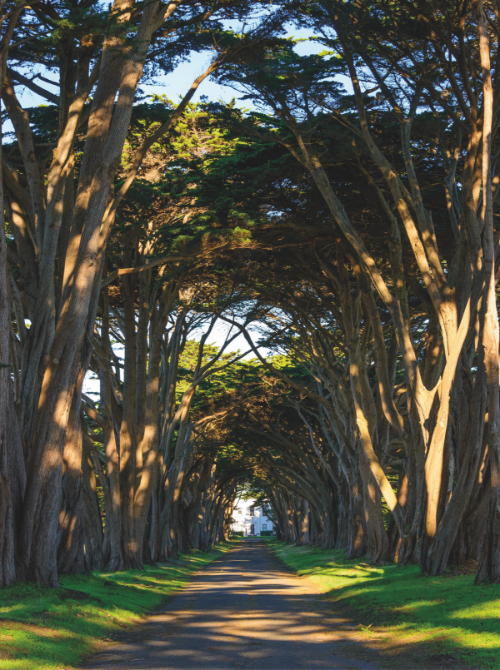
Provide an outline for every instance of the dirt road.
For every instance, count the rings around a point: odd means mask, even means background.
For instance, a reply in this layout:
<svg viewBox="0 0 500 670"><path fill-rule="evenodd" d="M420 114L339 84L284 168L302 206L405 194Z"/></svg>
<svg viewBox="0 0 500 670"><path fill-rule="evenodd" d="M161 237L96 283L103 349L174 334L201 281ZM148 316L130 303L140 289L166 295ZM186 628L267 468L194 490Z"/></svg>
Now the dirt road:
<svg viewBox="0 0 500 670"><path fill-rule="evenodd" d="M112 646L84 666L87 670L130 670L134 669L163 670L231 669L268 670L312 670L316 668L376 670L377 654L353 639L352 624L332 615L330 606L311 593L311 586L306 581L287 572L260 541L242 541L236 548L198 574L188 586L170 601L163 611L153 616L127 636L127 642Z"/></svg>

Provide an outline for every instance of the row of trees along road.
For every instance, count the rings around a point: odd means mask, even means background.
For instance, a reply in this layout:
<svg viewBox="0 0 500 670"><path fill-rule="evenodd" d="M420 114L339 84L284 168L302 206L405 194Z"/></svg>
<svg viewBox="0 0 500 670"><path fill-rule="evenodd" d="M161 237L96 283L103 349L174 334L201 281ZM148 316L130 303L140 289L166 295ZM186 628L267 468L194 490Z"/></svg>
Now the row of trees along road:
<svg viewBox="0 0 500 670"><path fill-rule="evenodd" d="M1 166L0 349L0 585L20 578L56 586L59 573L141 566L227 537L235 496L243 489L255 493L287 541L335 547L374 562L420 563L423 571L440 575L449 564L477 560L477 581L500 581L500 428L497 290L500 245L498 234L499 12L495 2L404 0L366 3L325 0L269 4L246 0L139 4L120 0L111 5L65 2L3 3L1 55L5 138ZM178 105L161 95L145 100L138 85L172 71L181 59L209 50L208 68L185 90ZM237 90L250 107L189 101L207 76ZM297 30L306 30L316 53L303 55ZM45 106L23 107L26 89L46 99ZM221 322L229 329L223 346L208 344ZM253 361L230 345L242 334Z"/></svg>

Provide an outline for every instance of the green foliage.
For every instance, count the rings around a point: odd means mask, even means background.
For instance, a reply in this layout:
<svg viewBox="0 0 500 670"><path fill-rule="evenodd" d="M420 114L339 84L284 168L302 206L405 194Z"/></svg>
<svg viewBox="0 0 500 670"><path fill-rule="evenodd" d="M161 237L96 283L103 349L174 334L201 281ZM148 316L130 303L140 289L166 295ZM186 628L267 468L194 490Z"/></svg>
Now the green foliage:
<svg viewBox="0 0 500 670"><path fill-rule="evenodd" d="M259 383L259 371L262 372L262 367L257 359L239 361L210 375L198 386L192 408L195 416L215 402L225 399L228 403L233 395L246 385ZM179 361L178 382L176 390L178 402L191 383L197 360L199 342L195 340L188 340ZM205 345L202 360L202 365L206 363L218 353L219 349L217 345ZM215 366L221 366L234 357L234 352L222 354Z"/></svg>
<svg viewBox="0 0 500 670"><path fill-rule="evenodd" d="M302 426L293 406L299 394L278 379L264 366L254 359L242 361L222 372L232 371L226 380L224 392L220 384L216 401L216 409L232 408L224 419L223 428L217 442L217 473L220 478L236 482L236 497L247 499L256 499L257 505L262 508L270 519L276 522L269 500L269 493L277 483L269 469L270 457L277 463L287 458L265 433L271 423L278 422L293 434L298 426L300 431ZM297 364L290 358L282 355L267 357L272 365L295 380L307 385L311 383L312 378L306 366ZM201 387L198 399L197 410L202 417L210 406L209 395ZM255 427L261 431L256 434Z"/></svg>

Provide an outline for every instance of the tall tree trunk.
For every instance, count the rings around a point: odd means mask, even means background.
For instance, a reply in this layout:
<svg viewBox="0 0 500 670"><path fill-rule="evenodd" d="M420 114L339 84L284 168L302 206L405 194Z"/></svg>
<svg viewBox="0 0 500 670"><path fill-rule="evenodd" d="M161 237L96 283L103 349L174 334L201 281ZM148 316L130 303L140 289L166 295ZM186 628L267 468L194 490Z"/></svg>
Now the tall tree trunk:
<svg viewBox="0 0 500 670"><path fill-rule="evenodd" d="M78 574L86 572L84 546L85 542L84 533L84 506L81 489L82 469L83 445L81 422L81 394L75 392L66 431L66 438L63 456L62 505L59 519L60 535L58 554L58 569L60 573L74 573ZM84 375L82 370L80 375Z"/></svg>

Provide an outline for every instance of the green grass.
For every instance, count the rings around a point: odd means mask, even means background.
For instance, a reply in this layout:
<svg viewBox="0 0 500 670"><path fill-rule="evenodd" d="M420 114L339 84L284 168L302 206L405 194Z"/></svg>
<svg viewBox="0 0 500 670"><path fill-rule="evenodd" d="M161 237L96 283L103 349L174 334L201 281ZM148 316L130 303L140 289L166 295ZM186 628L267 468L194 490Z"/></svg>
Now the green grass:
<svg viewBox="0 0 500 670"><path fill-rule="evenodd" d="M441 577L430 577L421 573L418 566L399 566L392 564L381 567L370 566L362 560L347 560L340 551L291 546L275 540L265 541L279 559L299 574L308 578L317 590L335 603L335 608L357 619L368 636L386 633L391 639L390 647L394 654L412 652L424 659L427 655L450 656L445 667L452 667L453 657L471 667L483 669L500 668L500 584L474 586L474 575L445 575Z"/></svg>
<svg viewBox="0 0 500 670"><path fill-rule="evenodd" d="M144 571L128 570L115 573L95 573L91 576L65 576L60 579L61 588L45 588L32 584L16 584L0 591L0 670L56 670L69 669L101 646L104 641L113 639L113 635L142 620L145 614L159 607L166 599L186 584L194 573L214 560L231 548L231 542L216 546L211 552L197 551L180 557L178 561L155 567L147 566Z"/></svg>

